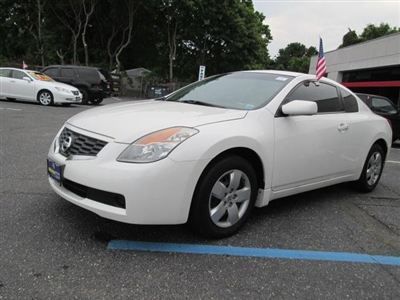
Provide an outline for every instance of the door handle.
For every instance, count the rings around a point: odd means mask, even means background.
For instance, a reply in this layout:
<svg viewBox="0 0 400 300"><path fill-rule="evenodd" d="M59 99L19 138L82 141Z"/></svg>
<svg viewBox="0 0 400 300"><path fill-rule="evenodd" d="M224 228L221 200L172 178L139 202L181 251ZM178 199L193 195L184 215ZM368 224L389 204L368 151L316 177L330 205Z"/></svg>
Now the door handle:
<svg viewBox="0 0 400 300"><path fill-rule="evenodd" d="M15 80L11 80L8 82L15 83Z"/></svg>
<svg viewBox="0 0 400 300"><path fill-rule="evenodd" d="M349 127L350 126L346 123L341 123L337 126L339 127L337 128L339 132L347 131Z"/></svg>

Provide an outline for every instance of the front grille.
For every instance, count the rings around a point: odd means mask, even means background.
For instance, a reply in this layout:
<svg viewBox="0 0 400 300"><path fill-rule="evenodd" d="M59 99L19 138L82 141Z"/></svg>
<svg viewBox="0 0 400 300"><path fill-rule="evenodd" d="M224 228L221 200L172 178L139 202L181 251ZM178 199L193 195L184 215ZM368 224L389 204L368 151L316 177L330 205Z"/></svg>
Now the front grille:
<svg viewBox="0 0 400 300"><path fill-rule="evenodd" d="M72 91L73 95L79 95L79 91Z"/></svg>
<svg viewBox="0 0 400 300"><path fill-rule="evenodd" d="M92 188L88 187L64 178L62 182L63 187L73 193L83 198L86 198L98 202L108 205L125 209L126 207L125 199L123 195L105 191Z"/></svg>
<svg viewBox="0 0 400 300"><path fill-rule="evenodd" d="M60 135L59 140L59 150L60 154L67 157L73 155L96 156L102 149L107 143L107 142L90 137L80 134L69 129L65 127Z"/></svg>

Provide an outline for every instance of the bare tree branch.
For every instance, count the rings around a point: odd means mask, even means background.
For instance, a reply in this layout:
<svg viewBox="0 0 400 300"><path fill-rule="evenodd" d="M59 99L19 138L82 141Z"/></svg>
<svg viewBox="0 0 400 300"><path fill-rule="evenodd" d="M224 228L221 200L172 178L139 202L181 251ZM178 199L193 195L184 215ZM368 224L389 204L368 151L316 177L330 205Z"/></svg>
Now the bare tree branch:
<svg viewBox="0 0 400 300"><path fill-rule="evenodd" d="M82 0L82 4L85 17L85 21L83 26L82 37L82 41L84 49L85 59L85 65L88 66L89 64L88 50L88 46L86 40L86 33L90 17L93 14L96 3L92 0L89 1L88 9L86 6L86 1L84 0Z"/></svg>
<svg viewBox="0 0 400 300"><path fill-rule="evenodd" d="M62 9L62 14L59 14L56 9L52 6L51 8L54 14L66 28L68 28L71 33L73 48L73 64L77 64L77 45L78 39L81 33L82 27L82 7L81 2L74 3L70 0L68 2L68 9ZM67 14L70 10L73 14L71 15Z"/></svg>

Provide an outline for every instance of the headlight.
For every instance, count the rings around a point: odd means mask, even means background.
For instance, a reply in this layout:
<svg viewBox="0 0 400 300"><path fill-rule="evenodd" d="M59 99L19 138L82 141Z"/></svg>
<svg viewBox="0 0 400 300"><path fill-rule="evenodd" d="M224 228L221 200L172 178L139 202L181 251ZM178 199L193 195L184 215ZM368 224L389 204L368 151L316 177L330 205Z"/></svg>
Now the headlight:
<svg viewBox="0 0 400 300"><path fill-rule="evenodd" d="M187 139L199 132L197 129L186 127L173 127L151 133L137 140L127 147L120 155L117 160L121 162L142 163L147 163L156 161L167 157L172 150Z"/></svg>
<svg viewBox="0 0 400 300"><path fill-rule="evenodd" d="M55 87L56 90L62 92L69 93L73 93L71 91L65 88L59 87Z"/></svg>

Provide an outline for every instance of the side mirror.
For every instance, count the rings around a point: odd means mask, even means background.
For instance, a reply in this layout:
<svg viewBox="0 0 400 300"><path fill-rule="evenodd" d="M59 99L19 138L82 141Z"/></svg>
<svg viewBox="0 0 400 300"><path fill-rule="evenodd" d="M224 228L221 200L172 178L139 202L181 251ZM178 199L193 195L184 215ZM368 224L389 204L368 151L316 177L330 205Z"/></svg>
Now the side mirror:
<svg viewBox="0 0 400 300"><path fill-rule="evenodd" d="M28 82L31 82L32 81L31 78L24 76L26 77L21 78L24 80Z"/></svg>
<svg viewBox="0 0 400 300"><path fill-rule="evenodd" d="M294 100L282 106L282 110L283 114L288 115L295 115L293 116L300 115L313 115L317 113L318 112L318 108L316 102L311 101L299 100Z"/></svg>

